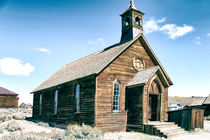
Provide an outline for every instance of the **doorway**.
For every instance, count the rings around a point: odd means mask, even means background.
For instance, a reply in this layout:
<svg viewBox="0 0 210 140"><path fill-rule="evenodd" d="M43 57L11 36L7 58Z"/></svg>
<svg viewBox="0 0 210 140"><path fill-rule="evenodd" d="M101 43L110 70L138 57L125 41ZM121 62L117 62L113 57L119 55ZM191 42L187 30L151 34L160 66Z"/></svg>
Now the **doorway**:
<svg viewBox="0 0 210 140"><path fill-rule="evenodd" d="M158 95L154 95L150 94L149 97L149 102L148 106L149 104L148 115L148 120L153 121L158 121L159 119L159 102L158 104L159 100L159 96Z"/></svg>

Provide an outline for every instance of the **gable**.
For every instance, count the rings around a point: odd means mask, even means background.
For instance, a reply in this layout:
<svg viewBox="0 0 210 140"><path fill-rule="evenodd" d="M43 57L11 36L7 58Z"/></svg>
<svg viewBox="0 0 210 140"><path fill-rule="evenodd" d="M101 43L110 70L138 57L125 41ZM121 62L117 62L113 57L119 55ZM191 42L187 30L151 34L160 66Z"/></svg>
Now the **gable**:
<svg viewBox="0 0 210 140"><path fill-rule="evenodd" d="M144 69L148 69L157 66L159 67L158 72L164 80L164 85L167 86L173 85L173 84L157 57L149 45L146 41L143 35L143 34L137 38L131 45L126 48L117 56L111 61L109 65L106 65L106 66L100 73L104 71L109 72L110 72L110 69L117 69L117 66L118 68L120 64L121 70L118 69L119 72L128 73L133 73L133 75L137 74L138 71L134 69L133 64L133 59L136 58L141 59L144 63ZM123 69L124 71L124 72L122 71ZM132 79L127 79L130 80ZM115 72L117 72L116 70Z"/></svg>

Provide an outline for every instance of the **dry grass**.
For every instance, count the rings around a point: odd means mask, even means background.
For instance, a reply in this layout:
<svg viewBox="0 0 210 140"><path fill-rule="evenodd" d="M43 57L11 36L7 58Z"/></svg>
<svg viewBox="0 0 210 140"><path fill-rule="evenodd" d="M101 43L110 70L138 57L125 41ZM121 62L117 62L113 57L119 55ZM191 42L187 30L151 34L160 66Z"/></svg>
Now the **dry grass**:
<svg viewBox="0 0 210 140"><path fill-rule="evenodd" d="M3 128L6 130L10 132L13 132L22 130L18 123L16 121L12 120L13 121L9 121L8 124Z"/></svg>
<svg viewBox="0 0 210 140"><path fill-rule="evenodd" d="M44 127L49 127L49 124L44 122L38 122L37 124Z"/></svg>
<svg viewBox="0 0 210 140"><path fill-rule="evenodd" d="M11 133L7 135L5 135L0 139L5 140L80 140L78 139L85 140L98 140L102 139L103 133L100 129L94 128L83 124L82 126L78 125L69 125L66 131L59 131L55 129L51 129L53 130L49 133L43 132L35 133L37 132L27 132L29 133L19 132Z"/></svg>
<svg viewBox="0 0 210 140"><path fill-rule="evenodd" d="M65 136L69 139L75 140L77 139L90 140L94 140L101 139L103 135L104 134L102 130L98 128L94 128L90 126L86 125L83 124L82 126L78 125L68 125L67 127L67 131L65 132Z"/></svg>
<svg viewBox="0 0 210 140"><path fill-rule="evenodd" d="M18 109L0 109L0 123L3 122L11 120L25 120L26 117L30 117L32 113L32 109L31 108L25 109L27 108L20 108Z"/></svg>
<svg viewBox="0 0 210 140"><path fill-rule="evenodd" d="M33 132L25 133L22 132L18 133L13 133L2 137L1 139L4 140L62 140L66 139L62 136L65 136L61 133L58 133L60 134L54 132L53 130L50 134L48 133L43 132L37 133Z"/></svg>

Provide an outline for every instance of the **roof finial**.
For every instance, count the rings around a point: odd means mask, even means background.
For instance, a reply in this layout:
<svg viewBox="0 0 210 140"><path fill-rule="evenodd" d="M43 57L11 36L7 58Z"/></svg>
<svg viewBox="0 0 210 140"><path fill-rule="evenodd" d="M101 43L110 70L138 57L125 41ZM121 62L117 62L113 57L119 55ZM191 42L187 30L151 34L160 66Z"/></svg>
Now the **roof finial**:
<svg viewBox="0 0 210 140"><path fill-rule="evenodd" d="M137 11L137 9L134 3L134 0L130 0L129 10L130 9L136 9Z"/></svg>

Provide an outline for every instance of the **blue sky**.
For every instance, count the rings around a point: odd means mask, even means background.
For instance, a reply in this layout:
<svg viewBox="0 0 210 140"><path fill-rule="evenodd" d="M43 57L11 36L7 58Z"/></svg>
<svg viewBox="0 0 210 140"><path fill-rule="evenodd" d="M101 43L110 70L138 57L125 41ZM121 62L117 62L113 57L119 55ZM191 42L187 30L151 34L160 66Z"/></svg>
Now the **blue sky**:
<svg viewBox="0 0 210 140"><path fill-rule="evenodd" d="M63 66L82 57L120 41L121 32L121 18L119 15L129 6L129 0L57 0L0 0L0 86L4 87L20 94L20 102L32 102L32 97L29 93L41 83ZM174 83L169 89L169 96L207 96L210 92L210 11L210 0L135 0L136 7L144 13L144 35Z"/></svg>

